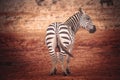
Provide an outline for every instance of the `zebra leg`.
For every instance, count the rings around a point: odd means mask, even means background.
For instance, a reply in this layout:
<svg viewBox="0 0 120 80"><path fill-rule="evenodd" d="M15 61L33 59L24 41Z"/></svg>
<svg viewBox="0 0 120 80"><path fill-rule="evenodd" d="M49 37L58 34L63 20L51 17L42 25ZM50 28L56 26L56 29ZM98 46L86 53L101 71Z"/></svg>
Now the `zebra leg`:
<svg viewBox="0 0 120 80"><path fill-rule="evenodd" d="M63 71L63 75L65 76L69 75L68 74L64 65L64 56L61 54L63 54L62 52L59 56L60 62L61 62L61 66Z"/></svg>
<svg viewBox="0 0 120 80"><path fill-rule="evenodd" d="M66 70L68 74L71 74L69 67L70 60L70 56L68 55L67 54L66 61ZM74 40L73 41L69 46L69 52L71 52L73 48Z"/></svg>
<svg viewBox="0 0 120 80"><path fill-rule="evenodd" d="M57 72L56 66L57 62L57 58L55 54L53 54L52 56L51 54L52 64L52 68L50 74L51 75L56 75L56 70Z"/></svg>
<svg viewBox="0 0 120 80"><path fill-rule="evenodd" d="M113 2L114 1L110 0L110 4L112 7L113 3Z"/></svg>
<svg viewBox="0 0 120 80"><path fill-rule="evenodd" d="M111 5L114 5L113 1L111 1Z"/></svg>
<svg viewBox="0 0 120 80"><path fill-rule="evenodd" d="M103 1L101 0L100 1L101 6L103 6Z"/></svg>
<svg viewBox="0 0 120 80"><path fill-rule="evenodd" d="M71 56L67 55L66 62L66 70L69 75L71 73L69 69L70 57Z"/></svg>
<svg viewBox="0 0 120 80"><path fill-rule="evenodd" d="M107 2L107 6L110 6L110 2Z"/></svg>

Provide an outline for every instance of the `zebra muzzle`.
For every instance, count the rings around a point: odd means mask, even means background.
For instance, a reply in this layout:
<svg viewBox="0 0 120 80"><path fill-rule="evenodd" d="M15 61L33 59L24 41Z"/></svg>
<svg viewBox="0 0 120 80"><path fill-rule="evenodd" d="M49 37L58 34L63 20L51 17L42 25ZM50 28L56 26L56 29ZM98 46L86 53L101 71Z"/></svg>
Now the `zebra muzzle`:
<svg viewBox="0 0 120 80"><path fill-rule="evenodd" d="M94 33L96 31L96 27L97 26L93 25L93 29L91 29L90 28L89 33Z"/></svg>

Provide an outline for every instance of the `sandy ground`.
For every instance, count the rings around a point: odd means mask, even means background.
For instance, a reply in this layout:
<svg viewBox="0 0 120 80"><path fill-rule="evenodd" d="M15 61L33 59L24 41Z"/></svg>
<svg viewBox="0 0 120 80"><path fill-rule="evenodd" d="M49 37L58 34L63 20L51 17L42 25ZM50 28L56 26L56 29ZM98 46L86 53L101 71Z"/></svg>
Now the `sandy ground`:
<svg viewBox="0 0 120 80"><path fill-rule="evenodd" d="M44 38L45 34L44 32L28 33L0 33L0 79L3 80L120 80L120 37L119 30L102 30L104 31L99 30L95 33L94 34L90 34L86 31L84 30L80 30L77 34L74 48L73 52L74 58L71 59L70 67L71 69L71 74L68 76L63 76L60 64L58 64L58 70L57 75L53 76L49 76L49 72L51 67L51 62L49 54L44 42Z"/></svg>

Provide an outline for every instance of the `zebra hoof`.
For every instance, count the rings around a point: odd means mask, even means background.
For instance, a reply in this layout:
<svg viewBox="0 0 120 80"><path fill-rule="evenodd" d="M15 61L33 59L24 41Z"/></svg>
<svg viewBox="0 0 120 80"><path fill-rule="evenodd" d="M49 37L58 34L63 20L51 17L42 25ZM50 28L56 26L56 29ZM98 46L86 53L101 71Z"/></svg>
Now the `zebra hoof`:
<svg viewBox="0 0 120 80"><path fill-rule="evenodd" d="M67 74L71 74L70 70L68 69L66 69L67 73Z"/></svg>
<svg viewBox="0 0 120 80"><path fill-rule="evenodd" d="M53 73L53 72L48 75L51 76L56 75L56 73Z"/></svg>
<svg viewBox="0 0 120 80"><path fill-rule="evenodd" d="M68 74L64 72L63 71L63 76L68 76Z"/></svg>
<svg viewBox="0 0 120 80"><path fill-rule="evenodd" d="M56 75L54 73L50 73L49 76L51 76Z"/></svg>
<svg viewBox="0 0 120 80"><path fill-rule="evenodd" d="M50 75L51 76L56 75L57 69L53 69L55 70L51 72Z"/></svg>

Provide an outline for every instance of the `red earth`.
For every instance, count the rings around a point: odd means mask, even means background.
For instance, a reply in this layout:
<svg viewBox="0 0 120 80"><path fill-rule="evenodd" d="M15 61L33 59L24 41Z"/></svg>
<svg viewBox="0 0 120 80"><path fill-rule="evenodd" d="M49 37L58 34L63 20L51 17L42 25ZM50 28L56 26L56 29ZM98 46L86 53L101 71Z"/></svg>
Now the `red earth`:
<svg viewBox="0 0 120 80"><path fill-rule="evenodd" d="M72 73L68 76L64 76L63 77L61 68L59 63L58 66L57 75L53 76L49 76L49 72L51 67L51 62L47 47L45 46L44 39L45 34L44 32L34 33L0 33L0 80L120 80L120 31L118 30L97 30L97 32L93 34L89 34L86 30L81 30L77 33L74 48L72 53L73 53L74 58L71 59L70 68Z"/></svg>

